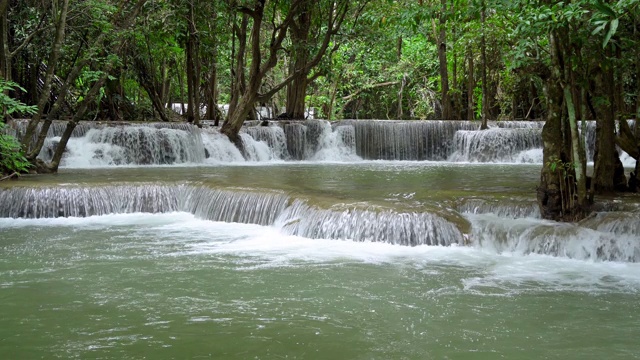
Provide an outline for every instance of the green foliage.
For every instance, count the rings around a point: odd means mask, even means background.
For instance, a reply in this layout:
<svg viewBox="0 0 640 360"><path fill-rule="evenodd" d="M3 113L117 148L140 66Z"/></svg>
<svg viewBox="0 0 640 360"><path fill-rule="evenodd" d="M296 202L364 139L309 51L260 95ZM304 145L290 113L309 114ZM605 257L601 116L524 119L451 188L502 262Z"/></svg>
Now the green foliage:
<svg viewBox="0 0 640 360"><path fill-rule="evenodd" d="M482 83L483 82L479 81L474 89L474 101L476 105L476 109L475 116L476 119L481 119L482 117L482 103L483 105L482 96L483 98L482 89Z"/></svg>
<svg viewBox="0 0 640 360"><path fill-rule="evenodd" d="M602 48L605 48L613 36L616 32L619 25L619 18L614 9L610 6L600 0L595 2L594 6L597 10L591 21L595 27L591 34L595 35L605 30L605 35L602 42Z"/></svg>
<svg viewBox="0 0 640 360"><path fill-rule="evenodd" d="M0 174L5 173L19 173L26 172L31 165L22 152L20 144L15 137L7 133L6 125L0 121ZM33 114L37 110L35 106L28 106L6 94L8 91L25 90L15 83L0 78L0 106L8 114L20 113L21 114Z"/></svg>
<svg viewBox="0 0 640 360"><path fill-rule="evenodd" d="M30 114L34 114L37 110L37 106L29 106L9 96L7 92L14 91L26 91L26 90L14 82L3 80L5 79L0 79L0 107L6 115L11 115L15 113L26 115Z"/></svg>
<svg viewBox="0 0 640 360"><path fill-rule="evenodd" d="M22 151L19 143L14 136L7 134L6 133L5 123L0 123L0 174L5 173L23 173L27 171L31 165L24 155Z"/></svg>
<svg viewBox="0 0 640 360"><path fill-rule="evenodd" d="M547 160L547 166L553 173L557 172L564 178L571 175L571 171L575 171L575 164L571 162L564 162L556 156L552 156L548 162Z"/></svg>

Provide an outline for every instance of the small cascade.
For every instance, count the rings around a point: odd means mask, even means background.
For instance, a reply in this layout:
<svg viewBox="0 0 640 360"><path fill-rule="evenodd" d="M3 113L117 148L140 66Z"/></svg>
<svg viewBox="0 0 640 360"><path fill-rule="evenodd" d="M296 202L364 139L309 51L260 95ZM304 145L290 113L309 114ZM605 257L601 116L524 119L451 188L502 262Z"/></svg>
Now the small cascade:
<svg viewBox="0 0 640 360"><path fill-rule="evenodd" d="M289 159L289 154L287 148L287 138L285 134L284 129L278 126L255 126L243 128L246 133L250 135L253 140L264 142L270 150L272 159Z"/></svg>
<svg viewBox="0 0 640 360"><path fill-rule="evenodd" d="M464 237L456 225L435 214L427 213L399 213L391 210L361 209L330 210L313 207L300 200L293 201L288 195L276 192L263 193L238 189L216 189L200 186L142 184L138 185L112 185L99 187L11 188L0 190L0 218L38 218L83 217L98 215L136 213L163 213L180 211L192 213L198 218L215 221L256 224L266 226L275 226L287 234L317 239L351 240L361 242L382 242L407 246L430 245L446 246L463 243Z"/></svg>
<svg viewBox="0 0 640 360"><path fill-rule="evenodd" d="M365 159L379 160L444 160L449 157L453 150L452 140L457 130L476 130L479 124L466 121L396 121L364 120L346 120L339 123L343 125L351 125L355 128L356 150L357 155Z"/></svg>
<svg viewBox="0 0 640 360"><path fill-rule="evenodd" d="M428 213L399 213L392 211L378 211L374 209L363 209L328 210L311 207L300 201L296 201L291 207L287 208L278 219L276 226L280 227L285 233L309 238L322 239L350 240L360 242L382 242L407 246L430 245L436 245L445 246L463 243L463 236L459 229L452 223L436 215Z"/></svg>
<svg viewBox="0 0 640 360"><path fill-rule="evenodd" d="M264 162L272 160L276 160L272 151L269 147L267 143L261 141L257 141L250 135L246 133L241 133L240 136L241 137L244 149L244 156L247 161L256 162Z"/></svg>
<svg viewBox="0 0 640 360"><path fill-rule="evenodd" d="M493 214L497 216L514 219L517 218L541 218L539 208L537 203L533 201L521 199L514 199L511 201L505 200L465 199L457 208L460 213L467 214Z"/></svg>
<svg viewBox="0 0 640 360"><path fill-rule="evenodd" d="M184 211L189 212L204 220L265 225L271 225L289 204L290 200L288 196L278 193L263 193L246 191L224 190L219 190L202 187L191 187L186 189L182 195L180 208Z"/></svg>
<svg viewBox="0 0 640 360"><path fill-rule="evenodd" d="M472 243L476 246L498 252L511 252L524 255L532 253L586 260L618 261L627 262L640 262L640 237L628 232L617 234L595 230L578 225L567 223L558 223L528 218L524 219L509 219L498 217L494 215L466 215L472 225Z"/></svg>
<svg viewBox="0 0 640 360"><path fill-rule="evenodd" d="M117 213L134 213L138 212L151 213L160 213L178 211L178 202L179 188L150 185L137 185L135 186L107 186L91 188L81 187L27 188L16 187L0 191L0 217L11 218L46 218L69 217L84 217Z"/></svg>
<svg viewBox="0 0 640 360"><path fill-rule="evenodd" d="M164 122L124 122L82 121L77 124L72 133L71 137L80 137L84 136L92 129L101 129L109 127L117 127L140 126L158 128L163 128L187 131L192 131L195 127L189 123L177 122L172 122L168 123ZM57 120L52 122L47 134L47 137L61 137L66 129L67 121L61 121ZM16 136L23 137L26 132L29 121L22 119L10 121L10 127L14 129ZM41 126L43 124L39 124L37 128L36 134L40 132Z"/></svg>
<svg viewBox="0 0 640 360"><path fill-rule="evenodd" d="M339 126L334 129L327 123L325 123L326 126L320 136L316 152L310 158L311 160L320 161L357 161L362 159L356 155L355 146L355 130L353 126L347 125Z"/></svg>
<svg viewBox="0 0 640 360"><path fill-rule="evenodd" d="M485 163L494 162L508 162L510 163L529 160L530 161L537 160L530 156L526 157L520 155L525 151L542 148L541 134L541 130L536 128L526 128L522 129L514 128L492 128L485 130L472 130L474 131L463 130L457 131L454 136L455 152L449 157L449 161L458 162L480 162Z"/></svg>
<svg viewBox="0 0 640 360"><path fill-rule="evenodd" d="M237 147L231 142L227 136L223 135L216 129L210 128L202 129L202 140L206 159L210 162L218 163L237 162L245 161L243 156Z"/></svg>
<svg viewBox="0 0 640 360"><path fill-rule="evenodd" d="M582 221L581 226L602 232L610 233L623 236L630 235L638 237L638 241L640 242L640 213L636 212L623 212L614 211L610 212L600 212Z"/></svg>
<svg viewBox="0 0 640 360"><path fill-rule="evenodd" d="M38 218L83 217L112 214L143 213L163 213L179 211L189 212L205 220L271 225L289 203L289 197L279 193L261 193L246 191L217 190L205 187L184 186L180 185L170 186L151 184L141 185L120 185L93 187L11 188L0 191L0 217L9 218Z"/></svg>
<svg viewBox="0 0 640 360"><path fill-rule="evenodd" d="M491 127L495 127L509 129L542 129L544 125L544 121L498 121L494 122L490 122Z"/></svg>
<svg viewBox="0 0 640 360"><path fill-rule="evenodd" d="M201 163L205 156L200 130L190 125L187 131L181 129L161 128L150 126L129 126L125 127L109 127L90 129L84 137L70 139L67 148L68 153L64 159L67 166L116 165L161 165L185 163Z"/></svg>
<svg viewBox="0 0 640 360"><path fill-rule="evenodd" d="M104 126L103 123L95 122L79 122L74 129L71 136L74 137L80 137L85 135L90 129ZM20 119L11 121L9 125L14 131L14 136L21 138L25 136L29 120ZM47 137L61 137L66 129L67 123L66 121L53 121L50 126L47 132ZM33 140L36 139L42 128L42 121L36 129Z"/></svg>
<svg viewBox="0 0 640 360"><path fill-rule="evenodd" d="M81 122L75 129L63 160L62 166L84 167L124 165L160 165L209 162L214 163L253 161L257 162L291 160L334 161L388 160L475 162L486 163L542 163L541 129L544 123L533 121L506 121L490 122L490 129L479 131L479 123L471 121L403 121L381 120L347 120L331 123L325 120L306 120L302 121L271 121L267 127L260 121L247 121L240 135L245 146L243 156L239 156L232 144L221 137L217 129L210 126L211 122L203 121L204 131L188 123ZM65 121L53 121L40 156L44 160L50 160L66 125ZM596 123L591 121L586 123L584 134L587 145L588 160L592 162ZM28 122L24 120L12 121L7 131L19 137L24 135ZM623 154L622 160L627 167L635 165L634 160Z"/></svg>
<svg viewBox="0 0 640 360"><path fill-rule="evenodd" d="M322 138L327 135L325 134L331 131L331 127L328 121L318 120L308 120L303 122L303 124L306 128L305 135L305 159L309 159L319 151L321 144Z"/></svg>
<svg viewBox="0 0 640 360"><path fill-rule="evenodd" d="M290 123L284 125L284 131L286 136L287 146L290 156L294 160L304 160L305 158L306 143L307 131L307 127L300 123Z"/></svg>
<svg viewBox="0 0 640 360"><path fill-rule="evenodd" d="M334 129L329 122L325 120L306 120L302 122L293 122L284 124L284 132L286 136L286 143L290 159L299 160L332 161L353 161L362 160L355 153L355 135L353 126L336 126Z"/></svg>

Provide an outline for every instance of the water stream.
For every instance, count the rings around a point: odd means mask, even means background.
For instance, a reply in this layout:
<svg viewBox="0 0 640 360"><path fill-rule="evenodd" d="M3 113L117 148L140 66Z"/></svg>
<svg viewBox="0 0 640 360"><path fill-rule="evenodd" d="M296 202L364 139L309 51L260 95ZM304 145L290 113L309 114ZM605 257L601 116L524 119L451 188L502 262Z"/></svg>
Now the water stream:
<svg viewBox="0 0 640 360"><path fill-rule="evenodd" d="M397 359L496 358L621 359L640 358L640 208L637 195L602 200L598 212L578 224L560 224L540 219L534 197L540 169L540 123L497 122L489 132L479 132L471 122L414 122L346 121L336 124L316 120L245 128L242 136L247 152L244 156L213 128L158 124L123 127L92 124L80 126L72 140L59 175L26 177L0 187L0 357L10 359L49 358L136 359L140 358L303 359ZM54 144L63 126L53 126L48 142Z"/></svg>

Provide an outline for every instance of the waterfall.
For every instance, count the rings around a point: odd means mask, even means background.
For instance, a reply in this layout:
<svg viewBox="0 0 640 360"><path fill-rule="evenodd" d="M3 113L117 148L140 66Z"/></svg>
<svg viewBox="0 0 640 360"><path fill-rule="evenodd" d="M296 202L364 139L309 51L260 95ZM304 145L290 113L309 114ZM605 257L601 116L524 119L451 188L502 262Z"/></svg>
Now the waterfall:
<svg viewBox="0 0 640 360"><path fill-rule="evenodd" d="M383 242L408 246L427 245L438 245L445 246L462 243L463 235L455 225L439 216L429 213L399 213L387 210L349 208L344 210L329 210L310 207L304 202L297 201L278 218L278 225L288 234L312 238L319 238L349 240L361 242Z"/></svg>
<svg viewBox="0 0 640 360"><path fill-rule="evenodd" d="M353 126L337 124L339 125L333 128L327 120L306 120L301 122L292 122L284 124L284 131L286 138L286 144L290 158L296 160L335 161L357 161L362 159L356 155L355 142L355 132Z"/></svg>
<svg viewBox="0 0 640 360"><path fill-rule="evenodd" d="M246 133L250 135L253 140L264 142L268 147L270 154L270 159L287 159L290 157L287 149L287 139L283 128L276 126L255 126L243 128ZM247 139L245 145L249 144L251 140Z"/></svg>
<svg viewBox="0 0 640 360"><path fill-rule="evenodd" d="M540 212L537 202L526 199L496 200L472 199L465 199L457 208L460 213L469 214L493 214L497 216L514 219L517 218L541 218Z"/></svg>
<svg viewBox="0 0 640 360"><path fill-rule="evenodd" d="M324 123L324 127L318 140L317 149L310 159L317 161L357 161L362 159L356 155L355 146L355 130L353 126L345 125L336 127L334 131L328 123Z"/></svg>
<svg viewBox="0 0 640 360"><path fill-rule="evenodd" d="M558 223L530 218L518 219L509 219L496 216L492 214L486 215L470 215L466 216L470 220L473 229L471 237L472 243L478 247L498 252L510 252L524 255L532 253L586 260L597 260L635 262L640 262L640 240L637 235L627 231L613 232L607 229L606 225L595 226L597 230L586 227L582 224ZM638 223L637 215L634 219L627 219L617 225L618 229Z"/></svg>
<svg viewBox="0 0 640 360"><path fill-rule="evenodd" d="M266 225L273 224L278 215L284 211L290 201L288 196L278 193L263 193L247 191L217 190L204 187L188 187L181 195L181 210L192 213L201 219L216 221Z"/></svg>
<svg viewBox="0 0 640 360"><path fill-rule="evenodd" d="M466 121L390 121L368 120L346 120L339 123L343 125L351 125L355 128L356 151L357 155L365 159L396 160L446 160L452 152L452 140L456 131L477 129L478 124Z"/></svg>
<svg viewBox="0 0 640 360"><path fill-rule="evenodd" d="M206 128L202 130L202 139L205 155L207 162L214 163L219 163L240 162L244 161L244 157L236 146L230 141L228 137L220 133L217 129Z"/></svg>
<svg viewBox="0 0 640 360"><path fill-rule="evenodd" d="M179 129L161 128L150 126L129 126L125 127L107 127L90 129L84 136L70 139L67 148L67 153L64 159L64 165L78 167L114 165L164 165L186 163L200 163L205 159L204 148L200 134L200 130L195 127L189 127L187 131Z"/></svg>
<svg viewBox="0 0 640 360"><path fill-rule="evenodd" d="M541 130L528 128L521 129L515 128L493 128L485 130L474 130L470 131L460 130L455 133L453 142L455 151L449 158L449 161L458 162L498 162L502 163L507 162L511 163L516 162L532 161L539 160L520 155L525 151L542 148L541 134ZM538 152L542 155L542 151Z"/></svg>
<svg viewBox="0 0 640 360"><path fill-rule="evenodd" d="M306 120L302 121L270 121L268 126L262 126L262 122L249 120L241 130L245 151L244 157L206 120L202 130L188 123L81 122L74 131L62 163L63 167L83 167L129 165L163 165L193 163L259 162L293 160L332 161L393 160L510 163L542 163L541 129L544 123L532 121L504 121L490 122L490 129L480 131L478 121L402 121L380 120L345 120L331 123L325 120ZM66 125L65 121L53 121L40 156L44 160L50 160ZM592 162L596 123L589 120L584 130L588 159ZM24 120L11 121L9 131L19 137L23 136L28 122ZM628 157L623 156L624 165L633 166L634 162Z"/></svg>
<svg viewBox="0 0 640 360"><path fill-rule="evenodd" d="M189 213L206 220L275 226L285 233L315 239L327 239L391 243L405 246L462 244L464 237L455 224L437 215L426 212L401 213L390 210L350 208L345 210L323 209L311 206L301 200L294 200L280 192L257 192L240 189L214 189L202 186L141 184L143 185L113 185L98 187L56 187L28 188L14 187L0 190L0 218L36 218L85 217L98 215L132 213L163 213L180 211Z"/></svg>
<svg viewBox="0 0 640 360"><path fill-rule="evenodd" d="M640 242L640 213L636 212L621 212L614 211L610 212L601 212L597 213L593 216L583 220L581 223L582 226L598 231L610 233L617 235L625 236L630 235L638 237L638 242Z"/></svg>
<svg viewBox="0 0 640 360"><path fill-rule="evenodd" d="M168 187L152 185L138 185L134 186L73 187L31 188L14 187L0 191L0 217L13 218L46 218L69 217L84 217L117 213L134 213L138 212L153 213L160 213L178 211L178 201L179 187Z"/></svg>

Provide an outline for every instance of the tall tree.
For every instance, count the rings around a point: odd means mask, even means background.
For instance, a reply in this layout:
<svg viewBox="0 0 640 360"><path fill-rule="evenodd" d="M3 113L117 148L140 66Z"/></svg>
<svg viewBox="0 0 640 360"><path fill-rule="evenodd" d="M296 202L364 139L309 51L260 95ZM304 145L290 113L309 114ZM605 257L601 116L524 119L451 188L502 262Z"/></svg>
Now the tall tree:
<svg viewBox="0 0 640 360"><path fill-rule="evenodd" d="M320 62L330 44L332 36L338 31L349 9L350 1L332 1L327 9L326 26L319 48L314 57L304 66L261 93L264 79L278 63L278 58L282 54L283 46L288 31L295 18L305 9L306 3L312 0L294 0L285 8L281 10L273 3L268 3L264 0L256 0L252 6L237 5L236 9L242 16L242 24L236 31L239 45L235 68L237 73L227 119L222 127L221 131L231 139L238 146L242 146L239 134L240 129L247 117L253 109L256 102L265 102L291 82L298 74L307 73ZM262 47L263 26L270 31L268 47ZM270 25L264 24L267 4L271 19ZM249 60L244 57L244 46L248 46ZM243 83L245 67L247 71L247 83ZM249 19L252 25L249 30Z"/></svg>

